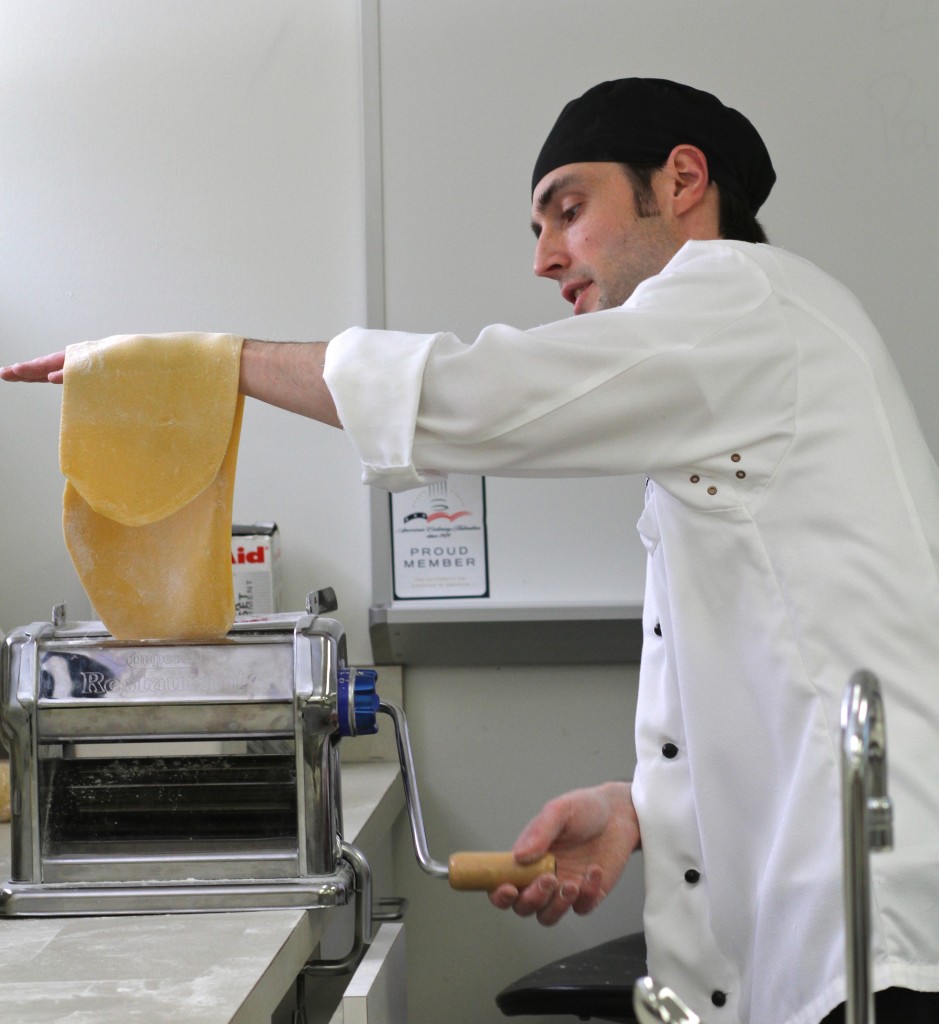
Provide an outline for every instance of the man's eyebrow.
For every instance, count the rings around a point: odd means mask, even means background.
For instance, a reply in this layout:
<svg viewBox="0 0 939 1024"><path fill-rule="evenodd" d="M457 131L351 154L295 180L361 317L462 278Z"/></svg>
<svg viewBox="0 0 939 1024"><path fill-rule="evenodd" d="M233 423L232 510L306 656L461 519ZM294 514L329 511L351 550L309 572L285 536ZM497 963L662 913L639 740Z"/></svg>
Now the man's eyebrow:
<svg viewBox="0 0 939 1024"><path fill-rule="evenodd" d="M536 211L539 215L543 215L557 194L578 181L579 177L574 171L553 180L541 193L536 200ZM540 234L541 228L533 219L531 227L536 237Z"/></svg>

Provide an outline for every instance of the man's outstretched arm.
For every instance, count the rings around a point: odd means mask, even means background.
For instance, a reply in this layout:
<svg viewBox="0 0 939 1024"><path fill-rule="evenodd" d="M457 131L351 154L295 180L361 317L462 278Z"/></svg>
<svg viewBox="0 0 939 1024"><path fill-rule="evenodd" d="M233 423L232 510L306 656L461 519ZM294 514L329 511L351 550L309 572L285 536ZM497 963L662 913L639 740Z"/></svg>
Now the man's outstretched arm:
<svg viewBox="0 0 939 1024"><path fill-rule="evenodd" d="M240 390L245 395L333 426L341 426L335 404L323 378L327 342L300 343L294 342L277 343L246 339L242 348L240 372ZM0 368L0 379L11 382L38 382L63 383L65 351L62 351Z"/></svg>
<svg viewBox="0 0 939 1024"><path fill-rule="evenodd" d="M242 347L240 389L243 394L335 427L341 426L335 404L323 378L327 342L300 343L296 342L275 343L246 339Z"/></svg>

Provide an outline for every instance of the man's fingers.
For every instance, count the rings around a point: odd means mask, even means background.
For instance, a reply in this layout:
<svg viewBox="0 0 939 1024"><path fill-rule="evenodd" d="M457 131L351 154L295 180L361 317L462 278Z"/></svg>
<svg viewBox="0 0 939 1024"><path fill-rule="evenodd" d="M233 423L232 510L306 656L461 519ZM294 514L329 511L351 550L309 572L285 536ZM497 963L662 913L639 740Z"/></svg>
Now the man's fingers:
<svg viewBox="0 0 939 1024"><path fill-rule="evenodd" d="M605 898L607 894L602 887L602 872L599 867L593 866L587 872L584 879L579 888L578 895L571 905L574 912L580 915L592 912Z"/></svg>
<svg viewBox="0 0 939 1024"><path fill-rule="evenodd" d="M564 882L559 887L556 894L552 898L537 914L537 919L543 926L550 926L555 924L567 913L578 896L578 888L573 882Z"/></svg>
<svg viewBox="0 0 939 1024"><path fill-rule="evenodd" d="M544 913L558 895L560 884L555 875L543 874L521 891L509 884L502 885L491 891L488 895L491 903L499 909L512 909L518 916L527 917Z"/></svg>
<svg viewBox="0 0 939 1024"><path fill-rule="evenodd" d="M553 901L558 891L559 883L555 875L543 874L531 884L521 891L514 905L515 913L523 917L541 914Z"/></svg>
<svg viewBox="0 0 939 1024"><path fill-rule="evenodd" d="M521 832L513 847L513 851L520 863L530 863L536 860L554 847L558 839L569 827L571 820L577 809L576 793L568 793L548 801L541 810L525 827Z"/></svg>
<svg viewBox="0 0 939 1024"><path fill-rule="evenodd" d="M499 909L509 909L513 907L519 895L517 888L509 884L504 884L493 890L488 893L489 900L493 905Z"/></svg>
<svg viewBox="0 0 939 1024"><path fill-rule="evenodd" d="M490 903L501 909L512 909L517 916L524 917L535 916L539 923L550 927L562 918L580 898L580 888L575 882L569 881L560 882L555 876L545 874L520 892L512 885L503 885L489 893Z"/></svg>
<svg viewBox="0 0 939 1024"><path fill-rule="evenodd" d="M59 352L45 356L4 367L0 367L0 379L12 382L41 382L62 383L65 352Z"/></svg>

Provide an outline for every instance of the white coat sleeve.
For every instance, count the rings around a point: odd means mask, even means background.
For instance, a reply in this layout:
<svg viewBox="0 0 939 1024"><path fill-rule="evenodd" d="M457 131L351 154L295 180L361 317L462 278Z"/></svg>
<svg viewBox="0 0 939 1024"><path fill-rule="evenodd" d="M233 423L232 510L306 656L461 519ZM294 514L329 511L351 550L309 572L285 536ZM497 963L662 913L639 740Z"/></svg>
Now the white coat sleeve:
<svg viewBox="0 0 939 1024"><path fill-rule="evenodd" d="M342 421L363 464L363 481L396 490L417 486L434 476L451 472L514 476L566 476L641 473L695 462L773 430L773 412L794 388L793 352L780 304L759 267L733 247L686 246L662 274L643 283L624 306L523 331L500 324L487 327L471 345L450 334L420 335L354 329L334 338L328 349L325 373Z"/></svg>

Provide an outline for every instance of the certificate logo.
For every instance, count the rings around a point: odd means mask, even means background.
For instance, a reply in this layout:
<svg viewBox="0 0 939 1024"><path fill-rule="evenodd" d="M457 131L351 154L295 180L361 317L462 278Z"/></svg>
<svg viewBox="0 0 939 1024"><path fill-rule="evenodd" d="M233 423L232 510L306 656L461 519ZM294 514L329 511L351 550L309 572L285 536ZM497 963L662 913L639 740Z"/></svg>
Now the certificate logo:
<svg viewBox="0 0 939 1024"><path fill-rule="evenodd" d="M391 496L394 584L394 599L411 599L451 597L488 597L488 576L484 478L456 475L430 485Z"/></svg>

